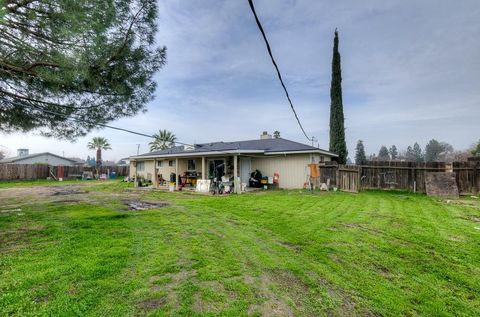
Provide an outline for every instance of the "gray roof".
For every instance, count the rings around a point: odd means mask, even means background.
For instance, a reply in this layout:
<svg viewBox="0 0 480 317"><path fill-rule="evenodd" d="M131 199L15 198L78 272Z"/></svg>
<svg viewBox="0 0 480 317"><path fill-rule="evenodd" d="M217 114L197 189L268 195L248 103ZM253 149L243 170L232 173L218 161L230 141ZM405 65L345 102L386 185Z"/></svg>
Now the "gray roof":
<svg viewBox="0 0 480 317"><path fill-rule="evenodd" d="M0 160L0 164L3 163L12 163L17 161L35 157L43 155L48 155L57 157L65 160L70 161L73 163L77 163L78 162L74 159L68 158L61 156L48 152L41 152L43 153L38 153L21 156L12 157L3 159L4 160Z"/></svg>
<svg viewBox="0 0 480 317"><path fill-rule="evenodd" d="M211 152L224 152L233 151L240 152L257 151L264 154L279 152L295 152L299 151L306 152L321 152L327 155L338 156L334 153L301 143L288 140L281 138L273 138L271 139L260 139L243 141L227 142L217 142L198 144L194 145L194 149L186 149L185 146L177 146L165 150L155 151L131 157L133 158L138 157L165 156L188 154Z"/></svg>

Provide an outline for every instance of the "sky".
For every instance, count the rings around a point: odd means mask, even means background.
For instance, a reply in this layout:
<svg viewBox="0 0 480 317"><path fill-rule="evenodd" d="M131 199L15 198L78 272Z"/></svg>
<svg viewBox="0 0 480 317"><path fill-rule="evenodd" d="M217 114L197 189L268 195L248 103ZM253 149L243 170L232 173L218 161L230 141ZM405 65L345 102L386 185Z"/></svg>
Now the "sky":
<svg viewBox="0 0 480 317"><path fill-rule="evenodd" d="M418 141L422 147L432 138L452 144L456 150L467 148L480 138L480 2L476 0L407 0L322 1L312 0L255 0L256 10L267 34L273 52L300 119L308 134L318 139L320 148L328 149L331 66L334 29L339 29L343 96L347 145L352 159L357 140L363 139L367 153L377 153L381 146L394 144L401 150ZM265 45L246 0L215 1L211 0L159 1L157 45L167 46L167 65L154 76L158 86L147 113L116 121L110 124L149 134L157 133L159 129L173 130L179 141L187 143L257 139L262 132L279 130L283 138L309 144L296 122L266 51ZM0 145L7 148L11 156L16 155L16 148L29 148L31 153L47 151L70 157L94 156L95 152L87 149L86 145L93 136L104 136L111 142L112 150L104 152L104 159L117 160L137 153L137 143L141 153L148 152L148 138L100 128L73 143L42 137L36 133L0 135Z"/></svg>

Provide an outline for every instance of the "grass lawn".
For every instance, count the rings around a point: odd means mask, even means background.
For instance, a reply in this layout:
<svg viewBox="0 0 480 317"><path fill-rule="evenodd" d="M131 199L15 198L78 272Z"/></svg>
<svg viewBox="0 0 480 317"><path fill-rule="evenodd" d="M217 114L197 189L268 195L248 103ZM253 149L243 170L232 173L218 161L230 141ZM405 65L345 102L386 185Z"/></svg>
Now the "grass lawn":
<svg viewBox="0 0 480 317"><path fill-rule="evenodd" d="M474 198L450 203L421 195L387 192L339 193L310 193L298 191L276 191L218 197L184 193L133 191L119 183L100 186L82 186L80 193L58 197L46 191L35 193L0 190L0 315L122 316L139 315L170 316L398 316L480 316L480 202ZM166 207L140 211L129 211L123 200L137 200L169 203Z"/></svg>
<svg viewBox="0 0 480 317"><path fill-rule="evenodd" d="M94 183L94 181L90 180L65 180L61 182L55 180L39 179L34 180L20 180L4 181L0 181L0 188L28 187L35 186L54 186L73 185L87 183L87 182Z"/></svg>

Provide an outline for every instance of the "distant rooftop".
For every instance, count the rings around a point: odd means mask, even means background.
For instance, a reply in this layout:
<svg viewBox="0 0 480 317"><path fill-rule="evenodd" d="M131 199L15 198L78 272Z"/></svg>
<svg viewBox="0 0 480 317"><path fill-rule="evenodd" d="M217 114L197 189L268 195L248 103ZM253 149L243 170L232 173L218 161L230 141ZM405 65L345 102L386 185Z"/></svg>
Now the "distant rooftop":
<svg viewBox="0 0 480 317"><path fill-rule="evenodd" d="M66 160L73 162L71 163L76 163L78 162L74 159L68 158L58 155L48 152L43 152L41 153L37 153L33 154L23 155L7 158L0 160L0 164L3 163L12 163L21 160L25 160L25 159L37 157L43 155L48 155L53 156Z"/></svg>

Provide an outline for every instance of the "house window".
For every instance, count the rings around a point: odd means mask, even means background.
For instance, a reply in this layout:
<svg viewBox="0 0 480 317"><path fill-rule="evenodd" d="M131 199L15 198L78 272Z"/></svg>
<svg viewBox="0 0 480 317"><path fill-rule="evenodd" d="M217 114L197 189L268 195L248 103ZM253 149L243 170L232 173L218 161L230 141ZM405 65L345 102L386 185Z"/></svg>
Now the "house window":
<svg viewBox="0 0 480 317"><path fill-rule="evenodd" d="M169 163L169 167L175 167L176 165L176 161L174 160L169 160L168 163Z"/></svg>
<svg viewBox="0 0 480 317"><path fill-rule="evenodd" d="M324 162L324 158L325 160L324 156L320 156L320 162Z"/></svg>
<svg viewBox="0 0 480 317"><path fill-rule="evenodd" d="M187 170L190 171L195 171L196 169L196 161L193 159L191 159L187 161Z"/></svg>
<svg viewBox="0 0 480 317"><path fill-rule="evenodd" d="M217 178L218 179L225 175L226 168L226 164L225 160L221 159L219 160L208 160L208 175L209 179Z"/></svg>
<svg viewBox="0 0 480 317"><path fill-rule="evenodd" d="M143 162L137 162L137 171L140 172L144 171L145 169L145 163Z"/></svg>
<svg viewBox="0 0 480 317"><path fill-rule="evenodd" d="M163 167L164 166L164 162L165 161L161 160L159 161L158 162L158 167Z"/></svg>

